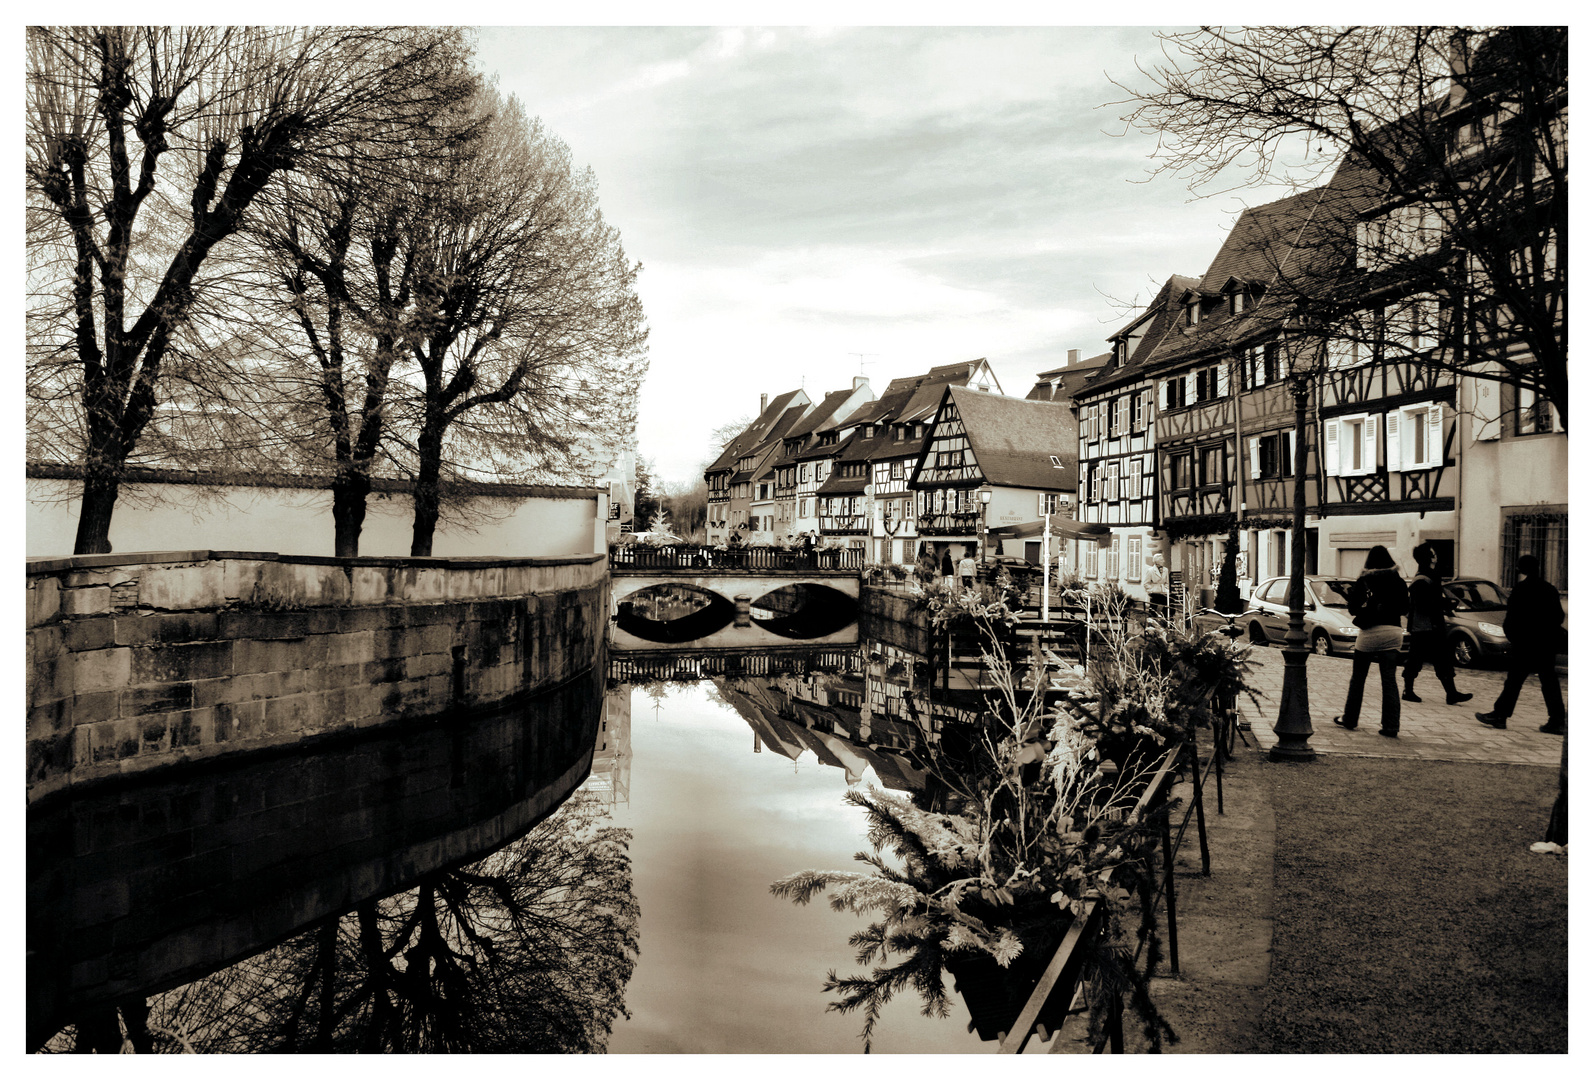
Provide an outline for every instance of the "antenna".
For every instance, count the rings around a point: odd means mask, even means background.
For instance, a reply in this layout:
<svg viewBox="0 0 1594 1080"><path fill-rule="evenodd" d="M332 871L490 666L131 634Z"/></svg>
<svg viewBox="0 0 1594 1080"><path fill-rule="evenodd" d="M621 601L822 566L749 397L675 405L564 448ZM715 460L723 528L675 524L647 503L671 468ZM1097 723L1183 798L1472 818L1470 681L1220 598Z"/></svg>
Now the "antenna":
<svg viewBox="0 0 1594 1080"><path fill-rule="evenodd" d="M849 352L849 355L859 358L860 371L859 369L860 376L864 374L863 369L867 362L863 358L867 356L873 356L880 355L877 353L855 352Z"/></svg>

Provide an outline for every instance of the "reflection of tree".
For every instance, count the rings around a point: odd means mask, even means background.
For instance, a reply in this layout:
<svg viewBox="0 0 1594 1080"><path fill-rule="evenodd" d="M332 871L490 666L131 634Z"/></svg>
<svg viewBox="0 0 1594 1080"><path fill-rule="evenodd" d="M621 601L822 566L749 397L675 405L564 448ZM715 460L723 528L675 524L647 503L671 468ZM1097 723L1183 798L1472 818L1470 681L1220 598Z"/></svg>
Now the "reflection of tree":
<svg viewBox="0 0 1594 1080"><path fill-rule="evenodd" d="M130 1044L141 1049L176 1052L602 1052L616 1014L628 1016L623 995L636 961L638 908L631 886L628 830L605 825L602 807L580 794L522 838L475 864L428 876L416 887L351 912L218 974L152 1000L146 1023L121 1009Z"/></svg>

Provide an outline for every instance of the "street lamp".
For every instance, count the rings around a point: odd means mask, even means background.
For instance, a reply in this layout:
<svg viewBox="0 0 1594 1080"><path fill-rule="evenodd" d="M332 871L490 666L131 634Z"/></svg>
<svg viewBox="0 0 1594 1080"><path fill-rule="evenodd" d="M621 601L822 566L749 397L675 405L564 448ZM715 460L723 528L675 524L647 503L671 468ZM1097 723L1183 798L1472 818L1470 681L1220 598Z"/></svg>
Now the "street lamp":
<svg viewBox="0 0 1594 1080"><path fill-rule="evenodd" d="M988 508L992 495L992 489L987 481L978 490L980 505L980 557L979 561L982 573L985 565L988 542Z"/></svg>
<svg viewBox="0 0 1594 1080"><path fill-rule="evenodd" d="M1289 620L1283 646L1284 668L1278 716L1273 729L1278 738L1268 757L1274 761L1312 761L1317 756L1308 741L1313 731L1310 719L1306 665L1308 652L1304 621L1305 516L1306 404L1315 382L1315 358L1322 345L1311 337L1295 339L1288 354L1291 390L1295 406L1294 500L1293 507L1291 567L1288 592Z"/></svg>

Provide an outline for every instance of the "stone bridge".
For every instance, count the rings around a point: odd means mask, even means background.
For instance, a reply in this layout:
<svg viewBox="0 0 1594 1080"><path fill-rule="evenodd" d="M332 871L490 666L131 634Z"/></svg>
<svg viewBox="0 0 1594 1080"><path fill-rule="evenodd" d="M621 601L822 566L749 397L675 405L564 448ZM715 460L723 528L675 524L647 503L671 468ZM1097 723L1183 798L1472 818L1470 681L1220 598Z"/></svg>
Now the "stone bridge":
<svg viewBox="0 0 1594 1080"><path fill-rule="evenodd" d="M663 547L615 546L610 553L611 595L609 642L617 650L654 650L665 644L673 649L763 649L784 646L852 645L858 641L857 608L863 551L827 548L814 552L749 549L724 551L693 546ZM650 618L643 610L649 598L664 595L695 595L698 606L693 613L667 621Z"/></svg>

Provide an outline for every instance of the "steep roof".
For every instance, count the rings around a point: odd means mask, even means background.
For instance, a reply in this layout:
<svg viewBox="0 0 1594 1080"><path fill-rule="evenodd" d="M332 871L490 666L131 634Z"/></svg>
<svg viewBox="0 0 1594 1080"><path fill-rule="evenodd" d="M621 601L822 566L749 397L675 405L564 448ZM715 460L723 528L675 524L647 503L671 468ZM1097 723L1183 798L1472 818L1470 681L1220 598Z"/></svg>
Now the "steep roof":
<svg viewBox="0 0 1594 1080"><path fill-rule="evenodd" d="M1037 374L1037 383L1025 397L1030 400L1061 402L1069 402L1081 387L1111 362L1113 355L1109 352L1051 371Z"/></svg>
<svg viewBox="0 0 1594 1080"><path fill-rule="evenodd" d="M780 395L770 402L751 424L727 443L721 453L704 472L708 474L733 468L737 460L769 437L779 424L784 423L786 415L792 408L808 408L809 400L801 388Z"/></svg>
<svg viewBox="0 0 1594 1080"><path fill-rule="evenodd" d="M1077 422L1067 405L988 394L951 386L945 392L956 407L980 470L986 480L995 485L1055 490L1074 486L1078 451ZM1053 466L1051 456L1057 456L1064 467Z"/></svg>
<svg viewBox="0 0 1594 1080"><path fill-rule="evenodd" d="M1202 279L1172 274L1156 295L1143 311L1110 338L1115 341L1139 328L1142 332L1133 352L1123 366L1118 368L1107 367L1098 371L1092 379L1075 391L1076 396L1109 390L1137 381L1145 375L1147 364L1169 338L1178 334L1183 318L1182 297L1199 287Z"/></svg>

